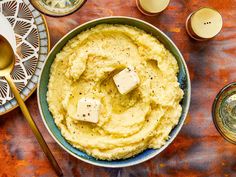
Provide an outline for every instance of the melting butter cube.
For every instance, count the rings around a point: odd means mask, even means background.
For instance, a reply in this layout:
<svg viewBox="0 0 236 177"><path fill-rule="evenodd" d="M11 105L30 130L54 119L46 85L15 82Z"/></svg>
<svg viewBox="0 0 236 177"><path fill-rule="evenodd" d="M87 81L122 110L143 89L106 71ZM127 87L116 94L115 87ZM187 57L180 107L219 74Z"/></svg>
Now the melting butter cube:
<svg viewBox="0 0 236 177"><path fill-rule="evenodd" d="M133 67L129 67L116 74L113 78L113 79L118 90L122 95L126 94L135 88L140 82L140 80L138 76Z"/></svg>
<svg viewBox="0 0 236 177"><path fill-rule="evenodd" d="M78 101L77 110L77 119L81 121L85 121L95 123L99 122L98 121L99 114L101 105L100 101L94 99L88 98L83 98Z"/></svg>

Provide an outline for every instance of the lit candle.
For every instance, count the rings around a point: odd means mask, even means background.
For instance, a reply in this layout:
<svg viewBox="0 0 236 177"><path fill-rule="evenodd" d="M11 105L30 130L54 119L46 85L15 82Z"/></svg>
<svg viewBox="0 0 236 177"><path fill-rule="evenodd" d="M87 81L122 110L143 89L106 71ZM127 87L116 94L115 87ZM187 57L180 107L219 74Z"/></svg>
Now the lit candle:
<svg viewBox="0 0 236 177"><path fill-rule="evenodd" d="M219 12L214 9L204 7L206 8L202 8L197 11L190 14L186 22L186 29L190 37L191 37L196 40L200 41L204 41L212 38L218 34L221 30L222 29L223 21L221 16Z"/></svg>
<svg viewBox="0 0 236 177"><path fill-rule="evenodd" d="M136 0L136 3L138 8L142 13L146 15L153 16L158 14L167 8L168 4L169 4L170 0Z"/></svg>

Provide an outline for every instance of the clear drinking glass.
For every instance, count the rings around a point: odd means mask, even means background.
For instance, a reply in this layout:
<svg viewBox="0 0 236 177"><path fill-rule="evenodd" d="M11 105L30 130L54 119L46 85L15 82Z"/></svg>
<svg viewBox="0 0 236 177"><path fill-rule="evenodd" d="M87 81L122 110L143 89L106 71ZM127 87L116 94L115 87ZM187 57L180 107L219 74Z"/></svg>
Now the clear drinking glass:
<svg viewBox="0 0 236 177"><path fill-rule="evenodd" d="M230 84L225 86L217 95L214 101L212 109L212 114L215 126L220 133L225 139L234 144L236 144L236 82Z"/></svg>
<svg viewBox="0 0 236 177"><path fill-rule="evenodd" d="M38 10L43 13L50 16L58 17L68 15L74 12L83 6L86 1L87 0L30 0L31 4Z"/></svg>

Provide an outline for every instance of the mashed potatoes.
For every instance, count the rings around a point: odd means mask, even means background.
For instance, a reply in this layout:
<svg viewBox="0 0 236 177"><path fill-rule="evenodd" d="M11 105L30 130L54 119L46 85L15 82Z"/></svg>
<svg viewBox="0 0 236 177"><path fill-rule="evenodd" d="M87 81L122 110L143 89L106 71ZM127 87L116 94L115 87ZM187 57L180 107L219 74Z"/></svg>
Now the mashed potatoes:
<svg viewBox="0 0 236 177"><path fill-rule="evenodd" d="M68 42L61 52L58 53L51 68L51 74L48 87L47 100L56 124L65 138L70 144L79 149L96 158L105 160L124 159L135 155L148 148L159 148L165 144L169 134L173 127L178 123L182 109L179 103L183 96L183 92L180 88L177 79L178 67L177 62L171 53L155 38L141 30L131 26L102 24L83 32ZM78 100L85 97L100 100L102 106L97 124L80 121L75 120ZM138 87L125 95L121 95L118 91L113 80L113 76L128 66L133 66L135 69L140 79L140 83Z"/></svg>

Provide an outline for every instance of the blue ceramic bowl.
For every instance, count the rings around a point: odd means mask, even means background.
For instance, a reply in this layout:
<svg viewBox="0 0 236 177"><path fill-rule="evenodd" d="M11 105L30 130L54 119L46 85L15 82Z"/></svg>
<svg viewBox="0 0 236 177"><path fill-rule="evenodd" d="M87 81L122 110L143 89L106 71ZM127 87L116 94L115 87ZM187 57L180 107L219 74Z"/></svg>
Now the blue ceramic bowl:
<svg viewBox="0 0 236 177"><path fill-rule="evenodd" d="M154 26L148 23L138 19L127 17L123 17L120 16L116 17L107 17L94 20L81 25L71 31L62 38L53 48L49 54L43 68L39 79L39 83L37 93L40 112L44 123L50 133L55 140L62 148L75 157L85 162L95 165L105 167L111 167L116 168L129 166L141 163L155 156L161 152L172 142L179 132L182 126L187 115L190 103L190 95L191 91L190 80L188 70L185 62L183 57L178 49L175 45L164 33ZM181 103L183 109L181 117L178 124L170 133L170 138L165 145L158 149L148 149L141 153L133 157L123 160L106 161L102 160L98 160L90 156L76 148L70 145L61 134L57 126L55 125L54 120L48 108L48 104L46 98L46 94L47 92L51 66L57 53L59 53L68 41L83 31L90 28L102 23L111 24L124 24L134 26L143 30L151 34L164 44L167 49L172 52L176 59L178 63L180 71L179 70L178 79L181 86L184 91L184 97Z"/></svg>

